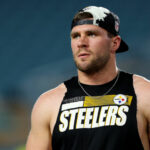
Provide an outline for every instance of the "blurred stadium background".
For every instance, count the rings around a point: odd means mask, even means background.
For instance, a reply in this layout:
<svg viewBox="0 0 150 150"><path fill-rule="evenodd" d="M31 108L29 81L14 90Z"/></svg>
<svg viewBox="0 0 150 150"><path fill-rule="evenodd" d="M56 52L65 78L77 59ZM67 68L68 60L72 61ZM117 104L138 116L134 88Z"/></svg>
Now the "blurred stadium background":
<svg viewBox="0 0 150 150"><path fill-rule="evenodd" d="M65 0L61 1L49 0L1 0L0 3L0 76L0 150L24 150L26 141L30 126L30 116L32 107L39 95L44 92L56 86L73 75L76 75L76 71L72 57L70 45L70 24L73 16L77 10L89 5L95 5L107 7L119 15L121 22L120 34L130 47L130 51L128 52L117 55L118 64L119 68L132 73L136 73L144 76L150 79L150 28L150 8L149 10L150 0L125 0L127 1L119 0Z"/></svg>

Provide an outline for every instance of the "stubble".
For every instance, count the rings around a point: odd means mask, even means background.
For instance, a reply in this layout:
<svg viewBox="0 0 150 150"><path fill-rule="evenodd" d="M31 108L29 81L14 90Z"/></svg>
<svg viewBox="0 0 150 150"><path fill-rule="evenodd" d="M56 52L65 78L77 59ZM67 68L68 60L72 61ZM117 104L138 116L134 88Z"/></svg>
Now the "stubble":
<svg viewBox="0 0 150 150"><path fill-rule="evenodd" d="M93 74L100 71L101 70L103 70L108 62L110 57L110 54L107 52L103 53L105 54L94 55L91 51L90 54L89 58L85 59L84 58L82 59L83 58L78 59L78 54L74 54L74 60L75 64L79 71L80 70L82 72L83 72L87 74Z"/></svg>

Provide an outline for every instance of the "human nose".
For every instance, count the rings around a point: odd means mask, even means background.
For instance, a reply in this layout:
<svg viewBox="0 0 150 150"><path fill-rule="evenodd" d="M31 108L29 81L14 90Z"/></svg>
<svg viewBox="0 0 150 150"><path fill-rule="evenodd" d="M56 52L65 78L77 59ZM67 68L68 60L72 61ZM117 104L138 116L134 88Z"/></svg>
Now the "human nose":
<svg viewBox="0 0 150 150"><path fill-rule="evenodd" d="M88 47L88 39L86 35L83 35L79 38L78 45L79 48L85 47Z"/></svg>

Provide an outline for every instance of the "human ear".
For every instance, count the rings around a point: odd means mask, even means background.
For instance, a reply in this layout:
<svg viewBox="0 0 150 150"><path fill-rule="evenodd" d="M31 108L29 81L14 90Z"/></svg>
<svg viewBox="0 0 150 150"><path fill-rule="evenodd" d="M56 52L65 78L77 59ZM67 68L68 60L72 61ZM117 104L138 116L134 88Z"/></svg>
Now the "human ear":
<svg viewBox="0 0 150 150"><path fill-rule="evenodd" d="M117 35L118 36L112 37L112 46L111 51L112 53L116 53L116 52L120 45L121 41L121 37Z"/></svg>

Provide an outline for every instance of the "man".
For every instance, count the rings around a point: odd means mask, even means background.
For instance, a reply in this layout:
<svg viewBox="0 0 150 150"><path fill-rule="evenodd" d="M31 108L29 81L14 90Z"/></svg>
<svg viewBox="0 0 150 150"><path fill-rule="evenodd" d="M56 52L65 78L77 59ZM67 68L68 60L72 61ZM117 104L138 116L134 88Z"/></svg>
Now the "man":
<svg viewBox="0 0 150 150"><path fill-rule="evenodd" d="M74 60L77 67L78 76L66 81L54 89L42 94L37 101L33 109L32 113L31 130L28 138L26 150L30 150L150 150L150 81L140 76L129 74L119 70L116 65L116 53L123 52L128 50L127 44L123 41L119 35L119 17L107 9L102 7L91 6L83 9L76 14L72 22L71 31L71 44Z"/></svg>

